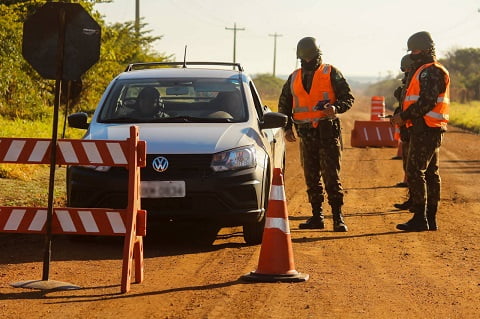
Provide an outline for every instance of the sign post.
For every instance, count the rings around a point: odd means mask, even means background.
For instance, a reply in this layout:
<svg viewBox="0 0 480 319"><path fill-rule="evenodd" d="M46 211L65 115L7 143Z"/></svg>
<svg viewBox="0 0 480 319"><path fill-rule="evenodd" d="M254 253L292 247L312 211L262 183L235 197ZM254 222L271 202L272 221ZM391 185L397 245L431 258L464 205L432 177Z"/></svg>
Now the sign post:
<svg viewBox="0 0 480 319"><path fill-rule="evenodd" d="M48 202L43 267L42 281L35 281L23 282L19 285L13 284L14 287L22 287L40 289L78 289L78 286L62 282L49 281L49 268L51 257L52 227L54 192L55 171L57 152L58 124L62 81L69 80L79 80L82 74L98 61L100 50L100 27L83 8L80 4L55 2L48 2L24 22L22 53L24 57L43 78L55 80L55 93L51 149L50 158L50 172L48 194Z"/></svg>

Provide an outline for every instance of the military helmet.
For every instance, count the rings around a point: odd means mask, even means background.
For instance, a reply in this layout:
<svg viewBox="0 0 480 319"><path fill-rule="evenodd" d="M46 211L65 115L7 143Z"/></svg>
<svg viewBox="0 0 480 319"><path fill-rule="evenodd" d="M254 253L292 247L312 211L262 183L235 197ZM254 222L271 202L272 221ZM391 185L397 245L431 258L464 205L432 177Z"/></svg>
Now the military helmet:
<svg viewBox="0 0 480 319"><path fill-rule="evenodd" d="M411 57L410 54L406 54L408 55L403 56L401 60L400 68L402 72L406 72L411 67L414 62Z"/></svg>
<svg viewBox="0 0 480 319"><path fill-rule="evenodd" d="M415 33L411 36L410 37L407 42L408 51L419 50L423 51L431 49L435 48L434 47L434 43L432 38L429 32L423 31Z"/></svg>
<svg viewBox="0 0 480 319"><path fill-rule="evenodd" d="M316 43L316 39L312 37L304 37L298 42L297 47L297 58L299 58L303 60L310 60L312 59L319 54L321 54L320 50Z"/></svg>

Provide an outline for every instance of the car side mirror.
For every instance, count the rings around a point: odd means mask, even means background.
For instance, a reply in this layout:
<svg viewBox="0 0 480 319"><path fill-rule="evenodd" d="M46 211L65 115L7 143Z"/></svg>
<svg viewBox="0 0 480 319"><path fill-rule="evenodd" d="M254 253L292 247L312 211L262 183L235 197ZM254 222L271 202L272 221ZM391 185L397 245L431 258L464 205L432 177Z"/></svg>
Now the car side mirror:
<svg viewBox="0 0 480 319"><path fill-rule="evenodd" d="M284 114L276 112L269 112L264 114L262 122L260 124L260 128L263 129L277 128L281 128L285 127L288 121L288 117Z"/></svg>
<svg viewBox="0 0 480 319"><path fill-rule="evenodd" d="M83 112L77 112L79 113L74 113L68 116L68 125L71 127L81 129L87 129L89 128L88 117L87 113Z"/></svg>

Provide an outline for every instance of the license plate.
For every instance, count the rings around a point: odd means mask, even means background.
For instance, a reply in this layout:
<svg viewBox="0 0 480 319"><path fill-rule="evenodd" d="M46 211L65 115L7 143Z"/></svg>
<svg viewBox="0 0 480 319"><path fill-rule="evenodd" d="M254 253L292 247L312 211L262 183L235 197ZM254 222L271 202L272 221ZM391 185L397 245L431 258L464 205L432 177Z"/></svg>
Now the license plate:
<svg viewBox="0 0 480 319"><path fill-rule="evenodd" d="M182 197L186 197L185 185L185 181L141 181L141 198L163 198Z"/></svg>

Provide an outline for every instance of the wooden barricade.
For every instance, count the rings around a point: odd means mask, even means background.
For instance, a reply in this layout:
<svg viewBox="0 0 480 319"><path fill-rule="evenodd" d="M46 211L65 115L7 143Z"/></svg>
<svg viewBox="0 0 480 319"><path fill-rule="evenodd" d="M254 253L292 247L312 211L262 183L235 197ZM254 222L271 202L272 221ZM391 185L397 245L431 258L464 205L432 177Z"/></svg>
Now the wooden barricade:
<svg viewBox="0 0 480 319"><path fill-rule="evenodd" d="M130 131L130 137L123 141L101 140L83 140L61 139L57 140L57 153L56 164L64 165L122 166L128 169L128 206L124 209L90 208L53 208L53 212L51 228L53 234L97 235L104 236L125 236L124 242L122 272L121 293L129 292L130 288L133 263L135 268L135 282L140 283L144 280L143 269L143 238L146 234L146 211L140 209L140 168L146 166L146 142L139 140L138 126L131 126ZM51 139L16 138L0 138L0 163L33 164L50 164ZM0 207L0 232L13 233L33 233L42 234L46 233L47 208L41 207Z"/></svg>

